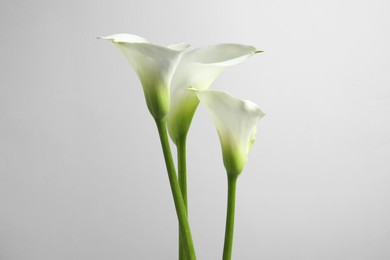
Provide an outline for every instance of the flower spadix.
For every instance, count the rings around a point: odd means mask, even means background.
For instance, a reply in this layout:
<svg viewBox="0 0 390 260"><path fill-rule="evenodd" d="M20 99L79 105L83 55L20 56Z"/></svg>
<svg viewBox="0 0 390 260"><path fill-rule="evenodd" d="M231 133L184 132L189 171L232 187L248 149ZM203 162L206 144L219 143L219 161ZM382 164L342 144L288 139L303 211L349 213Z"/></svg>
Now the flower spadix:
<svg viewBox="0 0 390 260"><path fill-rule="evenodd" d="M102 39L110 40L115 44L128 60L138 75L142 85L147 105L150 112L154 118L162 118L167 115L170 107L170 85L173 75L183 51L189 45L182 43L180 44L170 45L166 47L155 44L139 36L130 34L116 34L105 37L99 37Z"/></svg>
<svg viewBox="0 0 390 260"><path fill-rule="evenodd" d="M199 91L191 89L196 95L207 110L211 116L217 130L221 144L224 164L227 172L229 174L238 176L242 171L247 161L248 154L255 140L257 121L265 115L259 107L251 101L238 99L225 92L213 90Z"/></svg>
<svg viewBox="0 0 390 260"><path fill-rule="evenodd" d="M171 138L176 143L179 138L185 138L191 123L194 114L200 101L187 88L195 88L199 90L207 90L217 76L228 67L242 62L254 54L261 52L252 46L237 44L218 44L185 51L173 76L171 87L171 109L168 116L168 127Z"/></svg>

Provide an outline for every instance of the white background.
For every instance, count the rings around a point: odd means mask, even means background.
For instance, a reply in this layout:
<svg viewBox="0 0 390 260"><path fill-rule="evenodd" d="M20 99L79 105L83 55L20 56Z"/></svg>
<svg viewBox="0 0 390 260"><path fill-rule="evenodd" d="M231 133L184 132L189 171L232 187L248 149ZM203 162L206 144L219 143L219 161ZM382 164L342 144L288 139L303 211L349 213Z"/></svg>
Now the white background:
<svg viewBox="0 0 390 260"><path fill-rule="evenodd" d="M124 32L138 34L160 44L167 44L184 41L195 47L216 43L231 42L253 45L265 52L224 72L212 87L258 103L267 114L259 123L257 140L238 184L236 222L233 259L241 260L389 260L390 253L390 2L377 0L343 0L311 1L307 0L173 1L37 1L0 0L0 260L177 259L177 223L156 128L146 106L138 78L122 55L112 44L95 37ZM216 131L204 108L199 107L188 137L188 164L190 220L198 259L220 259L223 243L226 195L226 178Z"/></svg>

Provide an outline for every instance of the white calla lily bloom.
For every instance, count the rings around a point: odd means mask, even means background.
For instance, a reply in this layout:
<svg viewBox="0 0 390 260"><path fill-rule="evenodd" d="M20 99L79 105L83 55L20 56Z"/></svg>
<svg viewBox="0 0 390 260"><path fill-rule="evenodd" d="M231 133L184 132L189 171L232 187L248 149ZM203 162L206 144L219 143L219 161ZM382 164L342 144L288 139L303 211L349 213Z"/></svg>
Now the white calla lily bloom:
<svg viewBox="0 0 390 260"><path fill-rule="evenodd" d="M166 47L155 44L139 36L130 34L116 34L105 37L99 37L102 39L111 40L120 50L125 56L136 72L141 82L144 92L147 105L150 112L154 118L163 118L168 114L170 107L170 86L172 78L184 49L190 45L183 43L172 45Z"/></svg>
<svg viewBox="0 0 390 260"><path fill-rule="evenodd" d="M171 138L176 143L179 138L185 138L191 123L194 114L200 101L187 88L195 88L199 90L207 90L217 76L228 67L239 63L245 60L255 54L261 52L252 46L237 44L218 44L185 51L173 76L171 87L171 109L168 115L168 127Z"/></svg>
<svg viewBox="0 0 390 260"><path fill-rule="evenodd" d="M255 104L251 101L238 99L225 92L213 90L200 91L193 89L191 89L196 95L207 110L211 116L217 130L221 144L224 164L227 172L229 174L238 176L242 171L247 161L249 152L255 140L257 121L265 115L263 111Z"/></svg>

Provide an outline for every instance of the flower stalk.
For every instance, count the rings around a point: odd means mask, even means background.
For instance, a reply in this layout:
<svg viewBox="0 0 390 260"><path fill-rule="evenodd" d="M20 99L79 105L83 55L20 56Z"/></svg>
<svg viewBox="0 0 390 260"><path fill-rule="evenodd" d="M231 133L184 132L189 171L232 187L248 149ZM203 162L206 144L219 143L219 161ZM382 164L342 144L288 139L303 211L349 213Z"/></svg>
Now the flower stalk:
<svg viewBox="0 0 390 260"><path fill-rule="evenodd" d="M236 175L228 174L228 187L227 210L226 219L225 236L224 243L223 256L222 260L230 260L232 256L233 237L234 229L235 210L236 190L236 185L238 176Z"/></svg>
<svg viewBox="0 0 390 260"><path fill-rule="evenodd" d="M188 209L187 190L187 186L186 165L186 136L185 136L178 139L176 144L177 148L177 152L178 172L178 180L183 199L185 205L187 217L188 215ZM182 233L181 227L179 225L179 260L186 260L185 248L184 239Z"/></svg>
<svg viewBox="0 0 390 260"><path fill-rule="evenodd" d="M184 202L182 194L176 174L175 166L173 160L169 143L167 130L166 119L164 118L162 119L155 119L156 124L158 129L160 140L163 152L169 180L170 185L178 218L181 241L182 249L183 253L181 254L186 255L188 260L196 260L196 256L191 234L190 228L188 220L186 206Z"/></svg>

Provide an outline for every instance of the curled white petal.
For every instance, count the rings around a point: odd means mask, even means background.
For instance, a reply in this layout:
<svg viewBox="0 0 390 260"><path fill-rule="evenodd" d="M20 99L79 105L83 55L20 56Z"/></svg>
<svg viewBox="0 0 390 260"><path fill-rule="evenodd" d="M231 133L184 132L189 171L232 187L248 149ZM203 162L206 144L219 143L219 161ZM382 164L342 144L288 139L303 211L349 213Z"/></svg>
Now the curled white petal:
<svg viewBox="0 0 390 260"><path fill-rule="evenodd" d="M231 44L217 44L199 48L189 51L184 55L183 60L184 63L197 63L209 65L220 66L230 66L241 62L254 54L258 52L258 51L255 47L246 45L238 44Z"/></svg>
<svg viewBox="0 0 390 260"><path fill-rule="evenodd" d="M245 60L259 51L255 47L246 45L236 44L216 44L191 50L184 52L172 80L171 89L171 109L168 116L168 125L171 138L175 142L181 137L186 135L199 102L197 98L192 93L188 91L189 87L195 88L199 90L206 90L218 76L218 75L228 67L239 63Z"/></svg>
<svg viewBox="0 0 390 260"><path fill-rule="evenodd" d="M136 35L128 34L116 34L106 37L101 37L102 39L111 40L121 51L137 73L142 85L149 110L154 117L163 117L167 115L170 107L170 86L173 75L183 51L188 45L184 43L172 45L167 47L155 44L150 42L144 38Z"/></svg>
<svg viewBox="0 0 390 260"><path fill-rule="evenodd" d="M225 92L212 90L208 90L202 91L192 90L196 95L209 113L216 127L220 140L222 149L224 164L226 169L229 174L240 174L246 163L249 152L254 142L256 133L256 127L258 120L266 114L255 104L251 101L238 99Z"/></svg>

